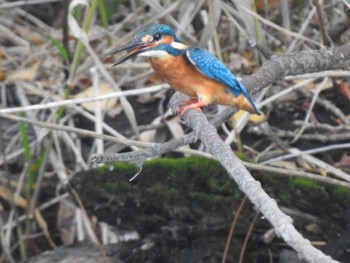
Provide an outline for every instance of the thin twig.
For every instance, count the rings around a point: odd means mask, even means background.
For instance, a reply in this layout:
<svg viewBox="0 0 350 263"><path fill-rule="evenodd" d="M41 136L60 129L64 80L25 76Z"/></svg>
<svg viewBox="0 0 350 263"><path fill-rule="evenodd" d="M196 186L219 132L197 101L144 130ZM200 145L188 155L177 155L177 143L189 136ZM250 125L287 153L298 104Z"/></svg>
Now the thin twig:
<svg viewBox="0 0 350 263"><path fill-rule="evenodd" d="M224 249L223 257L221 263L226 263L228 252L233 235L238 220L242 210L247 200L247 196L245 194L235 214L234 219L231 224L230 230L229 232L225 246L225 251Z"/></svg>
<svg viewBox="0 0 350 263"><path fill-rule="evenodd" d="M327 32L325 26L324 18L325 18L324 12L320 2L323 2L320 0L312 0L313 5L317 8L316 9L319 21L321 34L323 42L325 45L326 46L331 46L332 41Z"/></svg>
<svg viewBox="0 0 350 263"><path fill-rule="evenodd" d="M350 126L343 125L335 126L324 123L307 123L305 127L306 131L308 129L317 129L334 132L350 131ZM293 125L299 126L304 125L304 122L299 120L295 120L293 123Z"/></svg>
<svg viewBox="0 0 350 263"><path fill-rule="evenodd" d="M282 32L288 36L291 36L295 38L300 39L305 41L310 42L318 46L323 47L324 47L323 45L311 39L305 37L297 33L293 32L278 25L264 18L258 14L253 12L250 10L249 10L243 6L240 6L242 9L262 22L267 25L273 28Z"/></svg>
<svg viewBox="0 0 350 263"><path fill-rule="evenodd" d="M316 11L316 9L314 6L313 8L309 13L305 20L304 20L302 25L298 33L299 35L303 35L305 31L309 25L310 22L312 18L313 18ZM294 38L293 40L286 51L286 53L289 53L294 50L294 48L300 39Z"/></svg>
<svg viewBox="0 0 350 263"><path fill-rule="evenodd" d="M260 213L258 212L256 212L254 217L250 225L249 226L248 231L244 240L244 242L241 249L239 260L238 262L241 263L243 263L244 256L247 246L248 242L252 232L255 225L256 220L257 220Z"/></svg>
<svg viewBox="0 0 350 263"><path fill-rule="evenodd" d="M328 76L327 78L324 78L324 79L316 88L311 102L304 120L304 124L306 124L307 124L311 116L311 114L317 99L320 93L324 88L328 80ZM300 136L304 131L306 126L304 125L299 129L299 130L293 140L292 143L295 143L300 137Z"/></svg>
<svg viewBox="0 0 350 263"><path fill-rule="evenodd" d="M147 147L152 147L159 148L160 144L155 143L145 142L123 138L116 138L115 136L111 136L97 133L92 131L71 127L50 123L38 121L35 120L8 114L0 113L0 117L12 120L14 121L26 123L41 127L46 128L50 130L56 130L76 133L81 136L86 136L91 137L122 144L122 145L142 147L142 148ZM183 144L173 148L170 151L174 150L179 152L196 155L196 156L209 157L209 154L190 149L182 148L178 148L189 143L185 140ZM113 158L113 162L117 161L117 158ZM1 164L1 158L0 161Z"/></svg>
<svg viewBox="0 0 350 263"><path fill-rule="evenodd" d="M350 143L345 143L343 144L334 144L327 146L317 148L308 150L301 151L298 153L291 153L281 156L261 162L261 164L267 164L271 163L288 159L300 156L306 154L314 154L318 153L332 151L330 150L345 149L350 148Z"/></svg>
<svg viewBox="0 0 350 263"><path fill-rule="evenodd" d="M285 79L286 80L307 79L311 79L309 78L315 79L319 78L332 77L350 77L350 71L332 70L331 71L327 71L310 73L292 76L286 76Z"/></svg>
<svg viewBox="0 0 350 263"><path fill-rule="evenodd" d="M6 3L0 4L0 9L10 8L21 7L21 6L34 5L48 3L58 2L61 0L25 0L23 1L15 1L12 3Z"/></svg>
<svg viewBox="0 0 350 263"><path fill-rule="evenodd" d="M136 96L141 94L145 94L159 91L163 89L168 89L170 86L163 84L161 85L157 85L150 87L133 90L119 91L95 97L75 99L63 100L42 104L38 104L22 107L8 108L4 109L0 109L0 113L7 113L24 112L34 110L40 110L54 108L63 106L79 104L88 102L92 102L111 99L112 98L118 98L126 96Z"/></svg>

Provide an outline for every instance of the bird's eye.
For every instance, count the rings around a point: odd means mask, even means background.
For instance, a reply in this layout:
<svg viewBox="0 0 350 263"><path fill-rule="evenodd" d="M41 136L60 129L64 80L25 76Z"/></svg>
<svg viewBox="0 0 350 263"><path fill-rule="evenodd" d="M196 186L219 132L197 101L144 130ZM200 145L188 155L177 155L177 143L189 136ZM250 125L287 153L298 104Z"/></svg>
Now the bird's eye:
<svg viewBox="0 0 350 263"><path fill-rule="evenodd" d="M161 39L162 35L160 33L156 33L153 37L154 40L157 41Z"/></svg>

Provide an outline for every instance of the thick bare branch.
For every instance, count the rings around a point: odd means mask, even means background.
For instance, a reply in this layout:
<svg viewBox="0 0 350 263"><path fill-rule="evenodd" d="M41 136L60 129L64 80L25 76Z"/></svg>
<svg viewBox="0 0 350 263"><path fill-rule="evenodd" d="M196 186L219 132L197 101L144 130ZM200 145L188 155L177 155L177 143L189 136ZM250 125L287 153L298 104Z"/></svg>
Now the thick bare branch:
<svg viewBox="0 0 350 263"><path fill-rule="evenodd" d="M325 50L308 50L276 57L273 58L264 63L257 71L257 72L243 79L242 83L253 95L259 93L264 88L278 80L282 79L286 76L323 71L333 69L343 69L348 66L346 64L350 59L350 45L345 45L337 48Z"/></svg>
<svg viewBox="0 0 350 263"><path fill-rule="evenodd" d="M309 262L322 263L336 262L311 245L309 241L302 236L295 228L292 223L292 219L281 211L278 207L276 201L270 198L262 188L260 183L253 178L243 164L233 153L229 145L226 145L219 136L215 127L210 124L203 113L195 110L188 110L184 117L188 124L194 131L197 136L205 145L208 151L215 156L228 172L230 177L235 180L239 187L248 197L257 208L269 221L274 227L277 234L285 240L291 247L295 249L300 257L305 259ZM175 110L183 100L181 95L177 93L172 98L170 102L171 109Z"/></svg>

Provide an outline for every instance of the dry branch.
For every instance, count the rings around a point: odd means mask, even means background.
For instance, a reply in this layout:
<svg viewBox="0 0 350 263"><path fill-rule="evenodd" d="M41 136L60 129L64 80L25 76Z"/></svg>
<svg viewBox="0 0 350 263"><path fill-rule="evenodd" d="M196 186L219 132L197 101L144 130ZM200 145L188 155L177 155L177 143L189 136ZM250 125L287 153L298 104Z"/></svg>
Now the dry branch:
<svg viewBox="0 0 350 263"><path fill-rule="evenodd" d="M310 244L309 240L305 239L295 228L292 223L292 219L281 211L278 207L276 201L270 198L262 188L260 183L253 178L243 164L233 153L229 145L225 144L219 136L215 127L210 124L205 115L201 112L192 110L185 113L185 118L188 124L194 131L197 136L205 145L208 151L215 156L228 172L230 177L235 180L241 190L247 195L250 200L256 207L267 219L274 227L277 235L283 238L291 247L297 251L299 257L306 259L309 262L315 262L322 263L335 262L330 257L325 255ZM171 108L175 110L183 100L181 95L177 93L172 97L170 104Z"/></svg>
<svg viewBox="0 0 350 263"><path fill-rule="evenodd" d="M264 63L261 68L259 68L257 72L248 77L244 78L242 82L253 94L257 94L264 88L278 80L290 75L295 75L323 71L333 69L343 69L350 66L349 64L345 64L350 60L350 45L345 45L337 48L324 50L308 50L276 57Z"/></svg>

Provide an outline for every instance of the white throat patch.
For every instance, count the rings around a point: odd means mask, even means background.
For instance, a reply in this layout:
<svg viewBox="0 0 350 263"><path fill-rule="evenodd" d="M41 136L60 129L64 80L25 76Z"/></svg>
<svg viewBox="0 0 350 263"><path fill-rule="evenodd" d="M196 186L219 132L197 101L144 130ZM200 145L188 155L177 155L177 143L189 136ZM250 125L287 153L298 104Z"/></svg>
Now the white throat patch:
<svg viewBox="0 0 350 263"><path fill-rule="evenodd" d="M150 57L159 58L163 58L169 55L168 54L165 50L148 50L150 51L146 51L142 53L138 54L138 56Z"/></svg>
<svg viewBox="0 0 350 263"><path fill-rule="evenodd" d="M171 46L177 49L182 50L186 49L188 47L186 45L178 42L174 42L170 44L172 45Z"/></svg>
<svg viewBox="0 0 350 263"><path fill-rule="evenodd" d="M165 50L148 50L150 51L146 51L138 55L139 56L149 57L158 58L163 58L169 55ZM181 43L177 42L172 42L170 45L174 48L180 50L184 50L189 47Z"/></svg>

